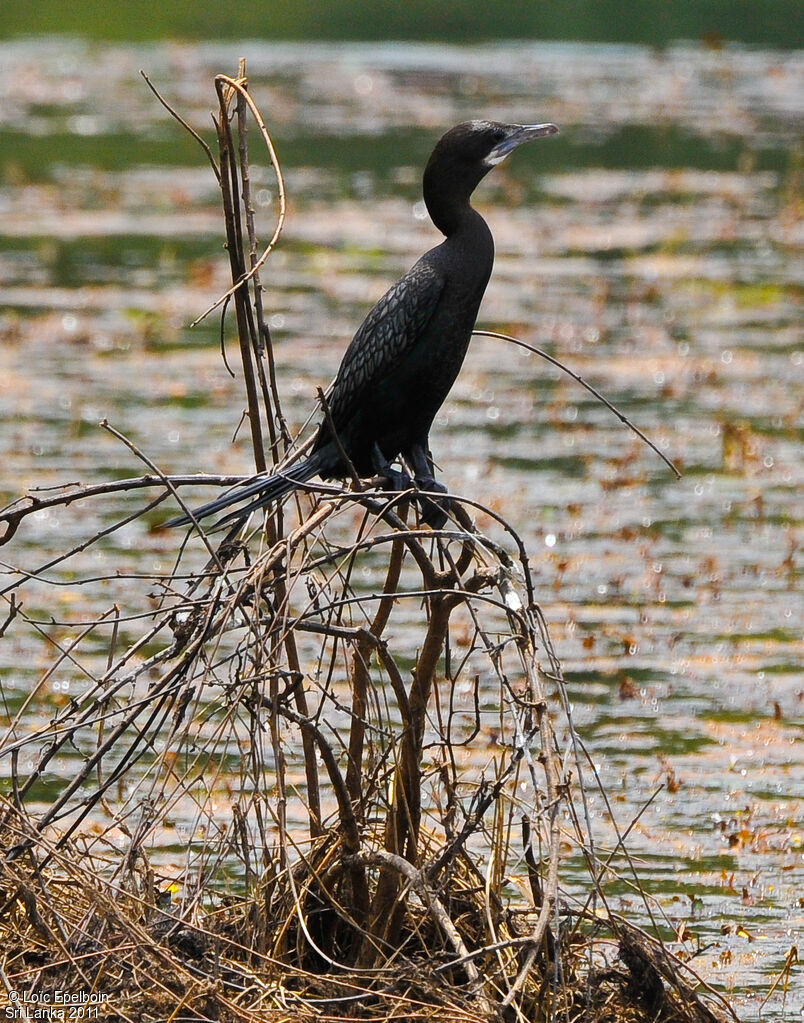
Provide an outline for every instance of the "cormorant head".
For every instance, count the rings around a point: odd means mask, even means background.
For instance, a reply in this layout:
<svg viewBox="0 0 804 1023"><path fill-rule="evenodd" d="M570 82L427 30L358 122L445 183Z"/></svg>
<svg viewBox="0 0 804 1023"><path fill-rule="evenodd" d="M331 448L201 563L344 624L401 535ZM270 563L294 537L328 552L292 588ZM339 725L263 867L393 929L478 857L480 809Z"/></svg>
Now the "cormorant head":
<svg viewBox="0 0 804 1023"><path fill-rule="evenodd" d="M435 223L444 230L433 210L446 212L449 206L455 207L467 203L473 191L485 175L519 146L535 139L558 133L557 126L549 123L528 125L510 124L484 120L473 120L458 124L445 133L435 146L424 173L425 200Z"/></svg>

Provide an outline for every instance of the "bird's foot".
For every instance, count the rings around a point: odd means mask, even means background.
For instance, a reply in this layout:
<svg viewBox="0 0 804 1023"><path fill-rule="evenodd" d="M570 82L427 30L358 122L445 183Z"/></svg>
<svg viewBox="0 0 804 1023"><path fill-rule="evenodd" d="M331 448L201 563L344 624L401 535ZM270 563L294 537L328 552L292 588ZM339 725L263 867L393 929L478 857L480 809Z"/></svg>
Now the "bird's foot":
<svg viewBox="0 0 804 1023"><path fill-rule="evenodd" d="M376 442L373 447L372 458L373 469L377 474L386 478L388 482L388 489L395 492L402 492L413 488L413 481L407 473L393 468L382 452Z"/></svg>
<svg viewBox="0 0 804 1023"><path fill-rule="evenodd" d="M388 489L395 492L402 492L409 490L413 487L413 482L410 476L406 473L402 471L394 469L389 465L384 465L381 470L381 474L388 480Z"/></svg>
<svg viewBox="0 0 804 1023"><path fill-rule="evenodd" d="M421 512L421 523L435 529L442 529L447 523L450 504L448 499L438 499L422 496L417 499ZM415 482L418 490L433 491L447 495L448 491L444 485L436 481L432 476L424 477L417 476Z"/></svg>

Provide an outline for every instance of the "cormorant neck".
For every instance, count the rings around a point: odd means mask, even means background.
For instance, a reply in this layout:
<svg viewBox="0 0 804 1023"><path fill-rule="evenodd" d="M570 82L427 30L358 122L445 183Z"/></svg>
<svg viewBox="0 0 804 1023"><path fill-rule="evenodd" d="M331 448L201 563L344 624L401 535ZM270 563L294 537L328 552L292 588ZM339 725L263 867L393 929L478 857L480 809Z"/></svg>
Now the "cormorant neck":
<svg viewBox="0 0 804 1023"><path fill-rule="evenodd" d="M423 196L426 207L433 223L445 236L449 237L459 230L462 225L468 225L481 216L470 205L470 199L474 190L490 168L478 168L478 173L467 175L465 168L460 168L460 173L451 174L449 169L440 163L436 163L431 159L424 173L423 182Z"/></svg>

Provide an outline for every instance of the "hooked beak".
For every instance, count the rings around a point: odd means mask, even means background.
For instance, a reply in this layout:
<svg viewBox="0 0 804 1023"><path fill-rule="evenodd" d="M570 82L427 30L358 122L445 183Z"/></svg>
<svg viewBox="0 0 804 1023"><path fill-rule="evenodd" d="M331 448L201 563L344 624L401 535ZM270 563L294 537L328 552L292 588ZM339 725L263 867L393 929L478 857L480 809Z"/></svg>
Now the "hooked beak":
<svg viewBox="0 0 804 1023"><path fill-rule="evenodd" d="M495 166L503 160L515 149L523 144L539 138L556 134L560 131L554 123L531 125L512 125L510 134L489 153L484 162L491 167Z"/></svg>

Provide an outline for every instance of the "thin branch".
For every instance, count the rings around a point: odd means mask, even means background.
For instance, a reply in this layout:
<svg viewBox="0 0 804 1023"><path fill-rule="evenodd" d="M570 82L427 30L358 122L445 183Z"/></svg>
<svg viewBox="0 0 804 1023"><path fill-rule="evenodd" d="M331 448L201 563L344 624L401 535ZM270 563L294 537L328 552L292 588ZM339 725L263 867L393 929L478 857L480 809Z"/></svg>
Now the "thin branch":
<svg viewBox="0 0 804 1023"><path fill-rule="evenodd" d="M655 452L674 474L677 479L681 479L682 474L670 459L635 425L593 386L559 360L539 348L512 336L498 332L483 330L474 330L472 335L487 337L504 341L511 343L539 356L558 368L577 382L604 404L620 421L630 429L649 447Z"/></svg>
<svg viewBox="0 0 804 1023"><path fill-rule="evenodd" d="M178 123L195 139L205 152L207 156L214 174L220 184L220 170L214 158L211 148L192 126L171 106L154 85L144 70L140 69L140 74L159 102Z"/></svg>

